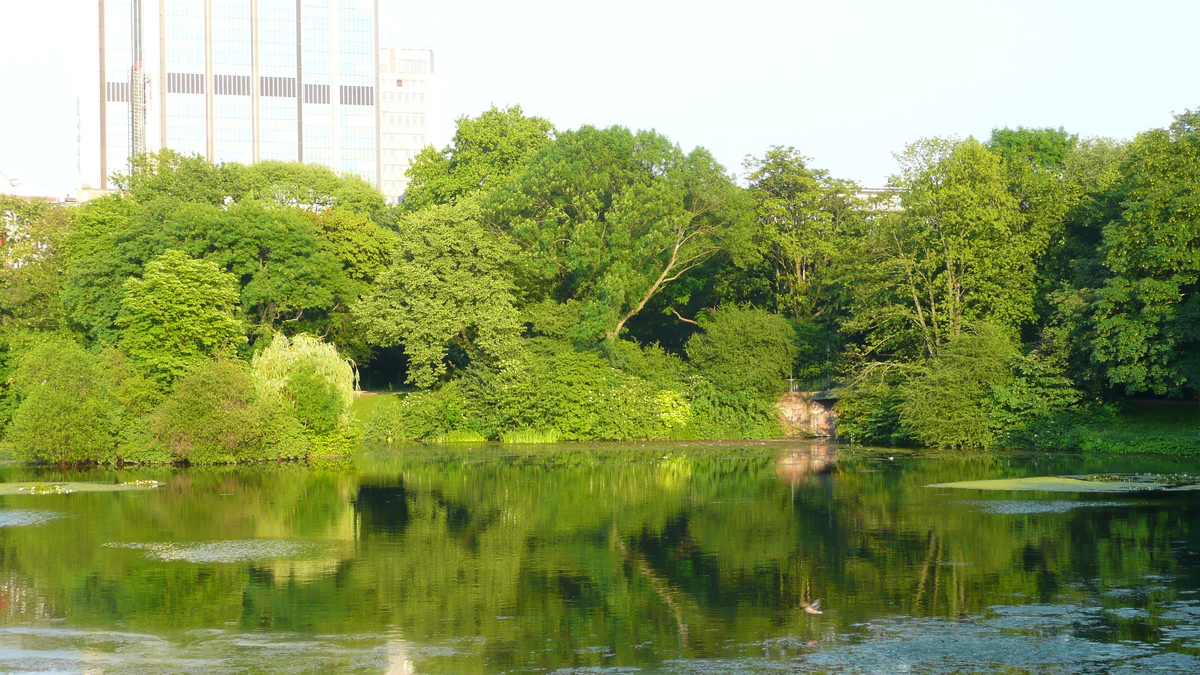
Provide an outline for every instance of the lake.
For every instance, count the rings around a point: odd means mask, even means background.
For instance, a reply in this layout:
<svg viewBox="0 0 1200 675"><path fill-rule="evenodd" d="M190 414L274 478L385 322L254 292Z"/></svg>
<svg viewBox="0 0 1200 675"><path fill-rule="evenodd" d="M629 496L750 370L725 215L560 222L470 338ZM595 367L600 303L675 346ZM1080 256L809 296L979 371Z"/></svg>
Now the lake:
<svg viewBox="0 0 1200 675"><path fill-rule="evenodd" d="M418 446L367 448L357 457L318 463L209 468L60 469L0 467L0 481L161 481L148 490L0 495L0 670L73 672L652 673L1200 673L1200 492L1095 494L961 490L925 486L948 481L1071 474L1196 471L1195 462L1164 458L921 454L810 443L730 442L531 446ZM818 614L803 610L819 598Z"/></svg>

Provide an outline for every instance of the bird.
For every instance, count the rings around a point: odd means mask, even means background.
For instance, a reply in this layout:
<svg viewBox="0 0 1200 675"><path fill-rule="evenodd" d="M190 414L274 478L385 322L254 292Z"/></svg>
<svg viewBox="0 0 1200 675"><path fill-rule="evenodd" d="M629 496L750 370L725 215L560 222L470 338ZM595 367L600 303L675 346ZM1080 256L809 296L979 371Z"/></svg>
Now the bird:
<svg viewBox="0 0 1200 675"><path fill-rule="evenodd" d="M809 603L802 602L801 604L804 611L809 614L816 615L820 615L824 613L820 609L821 603L821 599L817 599Z"/></svg>

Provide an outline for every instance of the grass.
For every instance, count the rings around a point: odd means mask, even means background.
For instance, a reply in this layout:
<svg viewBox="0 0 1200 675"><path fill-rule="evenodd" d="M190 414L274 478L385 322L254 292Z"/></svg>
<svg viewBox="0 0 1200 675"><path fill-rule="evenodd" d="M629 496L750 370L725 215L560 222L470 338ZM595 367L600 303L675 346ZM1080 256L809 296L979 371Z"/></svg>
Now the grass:
<svg viewBox="0 0 1200 675"><path fill-rule="evenodd" d="M506 432L501 435L501 442L508 444L545 444L556 443L561 440L561 434L557 429L549 428L547 429L525 429Z"/></svg>
<svg viewBox="0 0 1200 675"><path fill-rule="evenodd" d="M355 398L350 409L351 415L357 422L362 423L371 417L381 405L390 400L399 400L404 394L396 393L355 392Z"/></svg>

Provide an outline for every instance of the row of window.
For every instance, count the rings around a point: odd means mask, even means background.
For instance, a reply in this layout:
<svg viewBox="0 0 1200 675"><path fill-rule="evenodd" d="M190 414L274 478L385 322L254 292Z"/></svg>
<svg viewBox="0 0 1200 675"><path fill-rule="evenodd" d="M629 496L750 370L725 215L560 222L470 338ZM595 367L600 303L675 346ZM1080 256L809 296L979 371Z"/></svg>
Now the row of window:
<svg viewBox="0 0 1200 675"><path fill-rule="evenodd" d="M384 92L380 94L381 102L385 105L389 104L400 105L421 104L425 104L425 93L405 92Z"/></svg>

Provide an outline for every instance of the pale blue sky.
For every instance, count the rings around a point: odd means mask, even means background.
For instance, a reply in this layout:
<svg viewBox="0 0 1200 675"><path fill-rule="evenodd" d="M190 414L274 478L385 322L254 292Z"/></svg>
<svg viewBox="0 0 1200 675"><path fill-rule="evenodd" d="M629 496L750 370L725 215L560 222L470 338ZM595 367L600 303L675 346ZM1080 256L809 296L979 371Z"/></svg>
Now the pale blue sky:
<svg viewBox="0 0 1200 675"><path fill-rule="evenodd" d="M625 0L587 1L380 0L385 42L434 48L443 97L441 146L448 140L454 117L477 114L490 105L518 104L564 129L586 124L655 128L688 149L703 144L732 171L740 172L742 158L778 144L795 146L837 176L877 186L895 169L892 154L920 137L934 135L987 136L995 126L1061 126L1080 135L1127 138L1145 129L1169 125L1171 113L1200 107L1199 39L1200 4L1197 0L948 2L939 0L834 2L745 0L741 2ZM96 28L96 0L0 0L0 169L24 179L18 193L58 195L72 192L76 181L75 91L94 82L90 55L78 48Z"/></svg>

